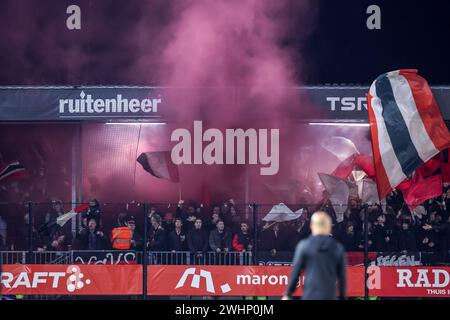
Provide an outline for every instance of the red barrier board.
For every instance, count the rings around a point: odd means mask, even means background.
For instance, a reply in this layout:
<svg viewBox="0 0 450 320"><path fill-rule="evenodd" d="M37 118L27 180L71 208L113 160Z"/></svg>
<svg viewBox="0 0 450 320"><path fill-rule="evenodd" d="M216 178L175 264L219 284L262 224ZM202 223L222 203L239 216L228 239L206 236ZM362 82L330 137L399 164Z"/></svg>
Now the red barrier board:
<svg viewBox="0 0 450 320"><path fill-rule="evenodd" d="M143 293L142 282L142 265L23 265L4 265L1 280L1 294L46 295L138 295ZM148 267L148 295L199 295L222 296L281 296L286 288L291 268L280 266L191 266L160 265ZM450 267L404 267L369 267L369 295L383 297L450 297ZM364 267L347 267L347 279L348 297L364 296ZM295 295L302 295L302 280Z"/></svg>
<svg viewBox="0 0 450 320"><path fill-rule="evenodd" d="M149 295L194 295L241 296L282 296L287 286L291 268L282 266L278 267L268 266L148 266L148 291ZM348 267L347 271L348 285L348 296L364 296L364 267ZM298 281L301 282L295 295L301 295L302 291L302 281Z"/></svg>
<svg viewBox="0 0 450 320"><path fill-rule="evenodd" d="M370 290L370 295L374 296L391 297L431 297L435 298L442 297L450 297L450 267L399 267L372 267L368 270L369 276L368 283Z"/></svg>
<svg viewBox="0 0 450 320"><path fill-rule="evenodd" d="M36 295L133 295L142 294L143 290L142 285L142 266L136 265L37 265L29 264L31 265L12 264L14 265L3 265L1 280L1 293L6 295L11 294Z"/></svg>

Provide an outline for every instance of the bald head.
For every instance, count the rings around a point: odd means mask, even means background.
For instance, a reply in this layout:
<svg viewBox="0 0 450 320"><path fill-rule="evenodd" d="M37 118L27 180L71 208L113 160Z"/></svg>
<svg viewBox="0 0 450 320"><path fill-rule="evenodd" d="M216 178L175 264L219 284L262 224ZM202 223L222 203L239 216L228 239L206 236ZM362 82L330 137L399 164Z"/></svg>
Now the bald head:
<svg viewBox="0 0 450 320"><path fill-rule="evenodd" d="M332 227L332 222L330 217L327 213L322 211L317 211L319 212L314 213L311 218L311 224L310 224L312 235L330 235Z"/></svg>

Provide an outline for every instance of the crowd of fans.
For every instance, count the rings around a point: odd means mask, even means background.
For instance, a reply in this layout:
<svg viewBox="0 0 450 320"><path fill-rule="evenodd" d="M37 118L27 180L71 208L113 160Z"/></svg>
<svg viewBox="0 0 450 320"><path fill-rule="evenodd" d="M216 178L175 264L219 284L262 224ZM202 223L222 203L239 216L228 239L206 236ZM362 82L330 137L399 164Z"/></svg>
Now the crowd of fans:
<svg viewBox="0 0 450 320"><path fill-rule="evenodd" d="M63 205L60 201L53 202L52 211L45 214L44 221L36 228L33 221L32 233L34 250L43 251L128 249L133 250L142 250L145 244L150 251L189 251L200 256L208 251L221 252L239 251L254 251L254 236L253 223L245 220L246 215L238 210L232 199L208 210L202 206L186 205L181 200L174 212L162 212L151 206L147 213L148 222L147 239L143 238L143 224L138 226L135 217L125 212L118 214L116 227L112 230L104 231L102 226L101 207L96 199L89 201L89 208L81 214L81 228L73 238L70 222L62 227L56 223L57 217L64 214ZM442 196L428 201L412 210L404 204L401 193L393 192L383 205L375 204L367 207L369 217L368 230L368 251L385 252L431 252L445 259L449 257L450 239L450 188L447 187ZM258 251L275 255L279 252L293 251L297 243L310 234L309 223L310 214L318 209L329 213L333 220L333 236L342 243L348 252L364 250L364 207L355 199L350 199L348 208L341 214L337 213L326 194L319 205L304 206L302 215L296 220L284 222L258 222ZM22 249L26 250L29 242L29 234L28 215L25 215L21 233L25 243ZM6 222L0 218L0 246L5 247ZM130 244L120 244L125 230Z"/></svg>

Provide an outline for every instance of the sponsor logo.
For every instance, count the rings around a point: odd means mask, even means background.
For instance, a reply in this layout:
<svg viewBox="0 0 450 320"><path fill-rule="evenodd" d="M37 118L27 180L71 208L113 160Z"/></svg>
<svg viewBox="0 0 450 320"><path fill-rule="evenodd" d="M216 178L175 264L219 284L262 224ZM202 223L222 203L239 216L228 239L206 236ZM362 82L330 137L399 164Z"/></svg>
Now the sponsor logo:
<svg viewBox="0 0 450 320"><path fill-rule="evenodd" d="M133 114L138 113L154 113L158 112L158 107L162 102L162 98L146 98L141 100L136 98L128 99L119 94L112 98L93 98L92 94L87 94L83 91L80 92L80 98L74 99L59 99L59 114L63 116L68 115L74 116L79 115L83 115L88 116L121 113L129 113Z"/></svg>
<svg viewBox="0 0 450 320"><path fill-rule="evenodd" d="M358 111L367 110L367 98L365 97L327 97L326 100L329 103L331 112L332 111Z"/></svg>
<svg viewBox="0 0 450 320"><path fill-rule="evenodd" d="M14 275L13 273L7 272L3 272L1 275L1 284L4 288L9 289L23 288L32 289L38 289L42 285L46 285L51 284L51 289L58 289L66 278L65 287L68 293L72 293L83 288L86 285L91 285L91 279L86 279L79 266L75 265L70 265L65 272L30 272L24 271Z"/></svg>
<svg viewBox="0 0 450 320"><path fill-rule="evenodd" d="M216 293L213 279L210 271L208 271L201 269L198 270L198 274L196 268L187 268L184 272L177 284L175 289L183 288L188 278L188 277L192 276L192 280L190 284L190 287L198 289L200 288L201 279L205 279L206 283L206 291L210 293ZM222 293L226 293L232 291L228 283L226 283L220 286Z"/></svg>
<svg viewBox="0 0 450 320"><path fill-rule="evenodd" d="M450 274L448 270L435 268L431 270L418 268L419 269L408 269L398 268L396 271L398 275L398 281L396 285L398 288L402 288L406 287L410 288L414 287L425 288L444 288L450 285Z"/></svg>

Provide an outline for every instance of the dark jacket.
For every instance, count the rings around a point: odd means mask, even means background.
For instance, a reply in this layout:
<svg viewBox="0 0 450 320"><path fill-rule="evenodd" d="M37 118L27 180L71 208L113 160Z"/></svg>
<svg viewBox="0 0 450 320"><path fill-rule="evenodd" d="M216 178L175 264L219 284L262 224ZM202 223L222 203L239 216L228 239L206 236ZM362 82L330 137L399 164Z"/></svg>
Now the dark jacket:
<svg viewBox="0 0 450 320"><path fill-rule="evenodd" d="M330 237L324 236L310 236L298 244L294 256L293 267L286 292L286 296L292 296L296 288L300 276L300 272L304 270L304 283L303 300L336 300L336 283L339 282L339 296L346 299L346 260L344 248L337 241Z"/></svg>
<svg viewBox="0 0 450 320"><path fill-rule="evenodd" d="M86 211L81 214L82 218L86 218L87 219L87 223L92 218L96 220L97 225L100 225L100 221L101 215L100 210L98 205L90 207L89 207L87 211Z"/></svg>
<svg viewBox="0 0 450 320"><path fill-rule="evenodd" d="M149 250L154 251L166 251L167 249L167 244L165 231L161 226L156 229L152 228L151 229L149 237Z"/></svg>
<svg viewBox="0 0 450 320"><path fill-rule="evenodd" d="M374 246L374 250L380 252L389 252L396 251L398 246L396 236L393 227L387 224L383 226L379 225L375 225L373 229Z"/></svg>
<svg viewBox="0 0 450 320"><path fill-rule="evenodd" d="M253 244L253 240L251 235L249 233L245 234L244 235L242 231L240 231L234 235L232 244L235 251L241 252L244 250L248 251L248 246Z"/></svg>
<svg viewBox="0 0 450 320"><path fill-rule="evenodd" d="M310 227L308 222L305 222L303 226L299 229L300 226L298 224L289 234L289 239L292 239L292 241L289 241L287 246L289 250L293 252L300 241L307 238L311 233Z"/></svg>
<svg viewBox="0 0 450 320"><path fill-rule="evenodd" d="M77 238L78 238L78 245L80 250L105 250L110 249L110 244L108 239L105 235L101 236L98 231L91 233L89 229L85 228L80 231Z"/></svg>
<svg viewBox="0 0 450 320"><path fill-rule="evenodd" d="M185 251L187 246L186 243L187 242L185 233L182 229L180 233L181 234L177 234L176 230L174 230L169 233L168 238L168 250L173 251L171 250L180 251ZM184 241L181 240L182 236L184 236Z"/></svg>
<svg viewBox="0 0 450 320"><path fill-rule="evenodd" d="M230 252L232 249L232 237L231 233L227 230L226 229L222 232L220 233L217 229L210 231L209 241L209 245L211 249L211 250L215 251L219 248L223 251L226 247Z"/></svg>
<svg viewBox="0 0 450 320"><path fill-rule="evenodd" d="M409 229L407 230L400 230L398 234L398 250L401 251L405 251L403 250L410 251L416 251L417 249L415 232L413 230Z"/></svg>
<svg viewBox="0 0 450 320"><path fill-rule="evenodd" d="M356 236L353 232L353 234L349 234L345 232L341 231L340 231L337 236L336 238L343 246L346 252L348 252L357 251Z"/></svg>
<svg viewBox="0 0 450 320"><path fill-rule="evenodd" d="M279 230L276 237L274 230L273 229L269 229L261 232L261 249L269 251L273 249L277 251L284 251L287 249L286 246L286 233L282 231L284 230Z"/></svg>
<svg viewBox="0 0 450 320"><path fill-rule="evenodd" d="M141 250L143 246L143 237L139 234L137 230L136 229L133 233L132 240L133 241L132 243L131 250Z"/></svg>
<svg viewBox="0 0 450 320"><path fill-rule="evenodd" d="M193 229L189 231L187 235L187 239L188 247L191 252L206 252L208 249L208 236L205 230L201 229L200 230L194 229Z"/></svg>

